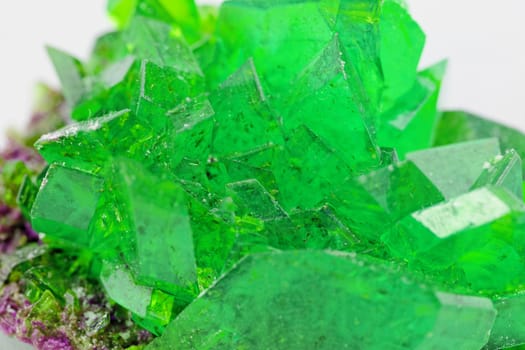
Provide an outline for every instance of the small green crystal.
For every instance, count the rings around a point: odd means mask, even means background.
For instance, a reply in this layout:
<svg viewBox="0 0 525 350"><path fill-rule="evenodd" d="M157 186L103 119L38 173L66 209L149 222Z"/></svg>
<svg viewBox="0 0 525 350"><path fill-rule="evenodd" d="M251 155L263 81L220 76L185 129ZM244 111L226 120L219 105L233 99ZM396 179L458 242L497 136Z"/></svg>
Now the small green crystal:
<svg viewBox="0 0 525 350"><path fill-rule="evenodd" d="M406 155L407 159L415 163L422 171L434 184L441 192L446 199L450 199L466 192L472 187L482 172L484 164L500 154L500 146L497 139L484 139L480 140L446 146L433 148L429 150L417 151ZM468 164L465 164L464 159L469 159Z"/></svg>
<svg viewBox="0 0 525 350"><path fill-rule="evenodd" d="M517 345L525 344L525 341L523 325L523 315L522 311L525 306L525 297L522 292L515 294L511 294L504 297L499 297L495 298L494 305L497 311L497 317L488 343L486 347L490 349L501 349L512 348Z"/></svg>
<svg viewBox="0 0 525 350"><path fill-rule="evenodd" d="M138 285L134 282L133 277L125 265L119 265L108 263L104 263L100 275L100 280L110 298L135 314L142 317L146 317L148 306L151 300L152 290L151 288L144 286Z"/></svg>
<svg viewBox="0 0 525 350"><path fill-rule="evenodd" d="M90 174L56 165L50 165L41 187L34 201L31 212L31 221L35 230L45 233L52 237L67 240L79 246L86 246L89 241L89 225L94 215L103 185L103 179Z"/></svg>
<svg viewBox="0 0 525 350"><path fill-rule="evenodd" d="M504 187L519 198L523 198L523 189L522 160L515 150L510 149L503 155L499 155L494 158L490 162L484 163L483 170L479 177L471 188L474 189L482 187L490 184Z"/></svg>
<svg viewBox="0 0 525 350"><path fill-rule="evenodd" d="M436 131L436 136L434 142L435 146L450 144L459 142L492 137L498 138L503 151L511 149L515 149L523 160L525 156L525 137L522 132L469 113L456 111L442 113Z"/></svg>
<svg viewBox="0 0 525 350"><path fill-rule="evenodd" d="M408 262L411 267L447 284L454 288L460 287L490 294L500 294L518 289L524 283L523 279L525 267L522 257L525 248L523 244L525 206L522 200L517 198L503 188L487 186L473 191L446 202L414 213L401 220L385 233L382 238L392 255Z"/></svg>

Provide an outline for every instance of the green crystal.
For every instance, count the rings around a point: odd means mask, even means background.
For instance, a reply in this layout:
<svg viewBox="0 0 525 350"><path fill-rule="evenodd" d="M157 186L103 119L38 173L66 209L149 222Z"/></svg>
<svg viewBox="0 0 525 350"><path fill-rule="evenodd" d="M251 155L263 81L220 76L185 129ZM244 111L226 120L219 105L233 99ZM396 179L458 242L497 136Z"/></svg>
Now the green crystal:
<svg viewBox="0 0 525 350"><path fill-rule="evenodd" d="M379 150L372 136L374 131L369 110L365 109L359 95L361 91L354 86L361 82L352 80L345 70L346 64L343 60L342 45L340 38L336 35L327 46L321 48L320 54L311 61L304 70L300 72L294 83L295 94L286 99L288 106L281 107L281 111L286 113L286 118L283 118L283 126L289 130L294 129L303 124L309 128L325 142L329 148L336 150L347 163L356 172L355 168L365 169L376 165L379 161ZM348 115L340 113L342 110L347 111ZM353 135L352 139L346 136Z"/></svg>
<svg viewBox="0 0 525 350"><path fill-rule="evenodd" d="M143 16L152 18L175 25L183 31L186 38L196 40L199 36L199 16L196 5L193 1L185 0L181 1L151 0L110 0L108 3L108 10L110 15L116 22L119 27L124 27L128 26L130 21L136 16Z"/></svg>
<svg viewBox="0 0 525 350"><path fill-rule="evenodd" d="M446 199L450 199L466 192L472 187L482 172L484 164L500 154L500 146L497 139L483 139L469 142L434 148L430 150L419 151L407 154L406 158L414 163L433 183L441 192ZM469 160L467 165L464 161L465 158Z"/></svg>
<svg viewBox="0 0 525 350"><path fill-rule="evenodd" d="M489 162L484 164L483 171L472 187L472 189L479 188L490 184L500 186L505 188L522 200L523 196L523 189L522 160L515 150L511 149L506 152L505 155L499 155Z"/></svg>
<svg viewBox="0 0 525 350"><path fill-rule="evenodd" d="M141 283L161 288L174 293L179 289L196 283L196 270L191 228L186 205L185 192L171 181L161 181L157 178L144 173L140 167L128 162L119 161L115 163L121 183L117 190L118 196L117 201L122 209L122 221L129 221L122 226L130 230L126 235L127 244L132 245L132 266L135 271L135 279ZM151 192L162 194L154 203L150 199ZM150 237L157 237L153 241Z"/></svg>
<svg viewBox="0 0 525 350"><path fill-rule="evenodd" d="M41 187L34 201L31 212L31 221L35 230L48 234L52 238L63 239L80 246L86 246L89 242L89 225L94 215L103 185L103 179L90 174L56 165L50 165Z"/></svg>
<svg viewBox="0 0 525 350"><path fill-rule="evenodd" d="M269 143L281 143L282 136L277 117L268 104L257 73L251 59L224 82L210 98L215 112L215 121L213 147L212 152L218 156L229 155L246 152ZM244 131L239 134L239 130Z"/></svg>
<svg viewBox="0 0 525 350"><path fill-rule="evenodd" d="M445 145L465 141L486 138L497 137L503 151L511 149L515 149L523 160L525 156L525 136L522 132L475 115L464 112L456 111L452 112L447 112L443 113L439 120L436 130L434 145Z"/></svg>
<svg viewBox="0 0 525 350"><path fill-rule="evenodd" d="M425 38L420 26L411 18L402 0L311 1L229 0L218 8L197 6L192 0L109 0L108 9L118 28L99 37L89 58L83 61L55 48L47 49L62 86L72 122L39 138L34 146L49 165L40 177L22 162L2 161L1 189L6 206L18 208L37 230L50 253L24 259L32 250L17 250L13 259L2 259L2 277L7 281L19 278L34 309L29 320L41 318L57 322L62 308L82 309L70 278L102 291L115 309L127 315L123 318L159 337L147 349L493 349L524 345L522 319L525 267L523 181L525 138L519 132L462 112L440 112L437 105L447 62L439 62L421 71L417 70ZM90 328L114 326L108 312L85 322ZM112 348L110 343L99 344L99 348ZM56 254L56 262L43 264ZM106 338L127 339L123 334Z"/></svg>
<svg viewBox="0 0 525 350"><path fill-rule="evenodd" d="M151 300L152 289L148 287L139 285L135 283L132 275L125 265L119 265L108 263L104 264L100 273L100 280L110 298L135 314L142 317L146 317L148 306Z"/></svg>
<svg viewBox="0 0 525 350"><path fill-rule="evenodd" d="M517 198L503 188L490 186L478 189L441 204L413 213L398 222L381 237L393 256L406 261L411 267L447 284L452 288L461 287L490 295L515 290L522 285L525 268L522 256L525 247L523 242L525 209L522 200Z"/></svg>
<svg viewBox="0 0 525 350"><path fill-rule="evenodd" d="M425 287L413 281L405 280L404 273L390 269L379 263L350 254L332 254L321 252L300 252L278 253L255 255L244 260L204 294L187 307L168 328L163 336L154 341L147 349L266 349L270 348L291 349L351 349L357 344L368 349L383 349L398 346L403 349L420 348L448 348L479 349L486 343L496 313L489 299L451 295Z"/></svg>
<svg viewBox="0 0 525 350"><path fill-rule="evenodd" d="M381 16L379 24L381 36L380 47L380 57L381 65L386 85L382 98L382 110L387 110L402 96L412 89L418 78L416 74L419 61L425 42L425 35L417 23L411 18L402 2L394 1L385 1L383 5Z"/></svg>
<svg viewBox="0 0 525 350"><path fill-rule="evenodd" d="M338 189L332 202L336 212L343 222L360 238L365 241L377 242L382 234L390 225L413 211L444 201L443 195L424 173L412 162L408 161L379 169L368 174L359 176ZM359 201L353 200L360 197Z"/></svg>
<svg viewBox="0 0 525 350"><path fill-rule="evenodd" d="M486 348L491 349L497 349L512 348L517 345L525 344L525 341L523 325L523 315L522 311L525 306L525 297L522 293L518 293L496 298L494 302L494 306L497 311L497 317L488 343Z"/></svg>
<svg viewBox="0 0 525 350"><path fill-rule="evenodd" d="M381 114L378 126L378 142L383 145L395 148L400 157L404 157L408 152L430 147L438 117L437 103L439 95L441 82L443 78L445 67L445 63L440 63L418 74L417 79L411 89L398 99L394 105L387 109Z"/></svg>

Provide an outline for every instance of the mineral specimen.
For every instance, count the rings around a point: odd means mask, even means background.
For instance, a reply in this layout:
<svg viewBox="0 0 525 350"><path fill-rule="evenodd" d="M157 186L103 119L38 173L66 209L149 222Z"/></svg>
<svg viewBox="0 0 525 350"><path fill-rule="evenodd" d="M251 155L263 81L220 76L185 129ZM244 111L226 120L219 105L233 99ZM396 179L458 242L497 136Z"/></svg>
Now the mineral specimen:
<svg viewBox="0 0 525 350"><path fill-rule="evenodd" d="M525 207L523 195L525 136L519 132L463 112L439 112L436 107L447 62L417 71L425 36L400 0L315 1L227 0L220 8L198 7L192 0L109 0L108 8L119 29L98 38L90 58L83 61L55 48L47 48L60 80L67 109L59 94L48 92L47 99L56 105L44 109L26 138L19 138L2 157L0 224L1 271L0 324L5 331L42 349L504 349L525 344L522 310L525 306Z"/></svg>

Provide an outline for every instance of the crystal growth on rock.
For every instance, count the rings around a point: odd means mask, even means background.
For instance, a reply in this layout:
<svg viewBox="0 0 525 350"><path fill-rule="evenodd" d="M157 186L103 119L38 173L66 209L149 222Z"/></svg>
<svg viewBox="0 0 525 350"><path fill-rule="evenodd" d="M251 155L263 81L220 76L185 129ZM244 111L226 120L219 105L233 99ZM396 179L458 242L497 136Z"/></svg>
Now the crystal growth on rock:
<svg viewBox="0 0 525 350"><path fill-rule="evenodd" d="M40 348L161 349L498 349L525 344L522 322L525 267L523 180L524 134L465 112L439 112L438 102L446 61L417 70L426 37L401 0L319 1L229 0L218 8L197 6L192 0L110 0L107 7L118 28L99 37L89 58L85 61L53 47L47 49L62 86L62 95L50 90L27 135L14 137L0 162L0 236L1 264L0 325L5 331Z"/></svg>

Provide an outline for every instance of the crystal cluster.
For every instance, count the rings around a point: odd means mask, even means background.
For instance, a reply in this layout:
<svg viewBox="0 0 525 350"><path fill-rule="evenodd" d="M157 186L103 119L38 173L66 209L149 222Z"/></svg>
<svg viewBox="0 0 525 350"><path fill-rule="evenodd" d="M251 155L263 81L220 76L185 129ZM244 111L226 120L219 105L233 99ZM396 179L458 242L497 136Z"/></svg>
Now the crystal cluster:
<svg viewBox="0 0 525 350"><path fill-rule="evenodd" d="M34 145L38 167L16 172L4 164L2 175L18 174L4 184L7 220L15 209L17 222L37 244L16 243L3 258L4 298L21 311L15 316L0 312L7 331L41 348L72 349L288 349L505 349L525 343L525 206L523 202L523 163L525 136L519 132L463 112L438 112L437 103L446 62L417 71L425 36L399 0L310 1L229 0L219 8L197 7L192 0L109 0L108 8L119 29L98 38L91 57L84 62L56 48L47 49L60 79L67 108L66 126L43 131ZM16 166L32 163L24 157Z"/></svg>

